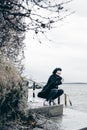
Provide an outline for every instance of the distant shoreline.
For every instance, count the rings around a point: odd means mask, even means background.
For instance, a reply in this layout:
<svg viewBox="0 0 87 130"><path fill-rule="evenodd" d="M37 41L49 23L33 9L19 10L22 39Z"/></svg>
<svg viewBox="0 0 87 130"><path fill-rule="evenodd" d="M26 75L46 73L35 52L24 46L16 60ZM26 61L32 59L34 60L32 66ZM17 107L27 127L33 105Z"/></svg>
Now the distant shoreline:
<svg viewBox="0 0 87 130"><path fill-rule="evenodd" d="M87 83L83 82L72 82L68 83L62 83L65 84L87 84Z"/></svg>
<svg viewBox="0 0 87 130"><path fill-rule="evenodd" d="M62 84L87 84L87 82L65 82ZM46 84L46 82L45 82L41 82L39 83Z"/></svg>

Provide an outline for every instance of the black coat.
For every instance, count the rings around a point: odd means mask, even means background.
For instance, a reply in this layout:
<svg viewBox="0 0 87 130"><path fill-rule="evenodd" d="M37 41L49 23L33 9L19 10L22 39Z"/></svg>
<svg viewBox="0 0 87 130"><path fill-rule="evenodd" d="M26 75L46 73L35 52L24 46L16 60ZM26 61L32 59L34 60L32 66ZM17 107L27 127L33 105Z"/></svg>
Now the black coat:
<svg viewBox="0 0 87 130"><path fill-rule="evenodd" d="M47 97L50 92L51 89L58 89L58 85L62 84L61 79L62 81L62 77L61 77L57 75L54 75L54 74L50 76L47 83L43 88L41 91L41 92L38 93L38 97L45 98Z"/></svg>

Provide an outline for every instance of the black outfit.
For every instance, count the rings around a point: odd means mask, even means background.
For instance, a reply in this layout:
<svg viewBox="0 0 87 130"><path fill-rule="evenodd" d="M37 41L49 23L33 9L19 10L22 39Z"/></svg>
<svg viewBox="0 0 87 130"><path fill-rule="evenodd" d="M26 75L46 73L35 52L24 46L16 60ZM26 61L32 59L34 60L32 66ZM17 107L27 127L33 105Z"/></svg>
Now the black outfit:
<svg viewBox="0 0 87 130"><path fill-rule="evenodd" d="M62 79L63 78L55 74L52 74L49 78L47 83L43 88L41 91L41 92L38 93L38 97L46 99L48 101L50 101L55 99L63 94L65 92L61 89L58 89L58 85L61 85L63 83L61 81Z"/></svg>

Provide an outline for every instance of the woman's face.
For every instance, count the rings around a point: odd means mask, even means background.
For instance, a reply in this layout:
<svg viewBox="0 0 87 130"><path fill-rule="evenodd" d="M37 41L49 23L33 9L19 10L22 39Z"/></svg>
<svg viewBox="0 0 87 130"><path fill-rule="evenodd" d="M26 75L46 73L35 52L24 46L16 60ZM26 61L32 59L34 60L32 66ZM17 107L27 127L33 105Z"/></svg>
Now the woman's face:
<svg viewBox="0 0 87 130"><path fill-rule="evenodd" d="M58 70L56 73L56 75L60 75L59 76L61 75L61 71Z"/></svg>

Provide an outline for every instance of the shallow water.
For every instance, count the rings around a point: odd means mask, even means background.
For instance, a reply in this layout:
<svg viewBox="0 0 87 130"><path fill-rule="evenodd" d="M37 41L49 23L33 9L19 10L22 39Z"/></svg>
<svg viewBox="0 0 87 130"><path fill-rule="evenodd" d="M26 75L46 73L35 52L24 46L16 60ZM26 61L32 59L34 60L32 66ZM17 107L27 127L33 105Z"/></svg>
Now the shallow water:
<svg viewBox="0 0 87 130"><path fill-rule="evenodd" d="M58 125L58 130L79 130L79 129L87 127L87 100L86 102L87 98L87 84L64 84L59 87L63 89L65 93L69 95L67 98L67 107L65 107L65 104L64 107L63 115L61 116L59 116L51 119ZM28 101L30 105L30 107L35 106L33 107L38 107L38 103L40 107L41 106L43 105L43 101L45 100L42 99L37 97L37 93L41 90L40 89L36 89L35 92L35 98L33 98L33 90L31 89L29 89L29 94ZM64 95L62 95L60 99L62 104L64 104L64 97ZM72 103L72 106L70 106L70 104L69 99ZM58 98L56 101L57 104L58 100ZM31 104L30 102L31 100Z"/></svg>
<svg viewBox="0 0 87 130"><path fill-rule="evenodd" d="M87 112L87 84L61 84L59 88L63 89L66 94L68 94L67 99L67 107L70 108L85 112ZM40 89L36 89L35 92L35 98L33 98L33 90L31 89L29 89L29 93L28 96L29 94L28 101L33 101L42 103L44 100L40 98L37 97L37 93L41 90ZM64 94L60 99L62 104L64 104ZM70 104L69 99L71 101L72 105L71 107ZM56 104L58 102L56 99Z"/></svg>
<svg viewBox="0 0 87 130"><path fill-rule="evenodd" d="M87 112L87 84L66 84L62 85L63 90L64 88L65 93L67 93L68 94L70 99L72 103L72 108L78 110L85 112Z"/></svg>
<svg viewBox="0 0 87 130"><path fill-rule="evenodd" d="M83 113L83 112L71 109L65 108L62 116L58 117L51 118L53 121L57 123L58 129L59 130L78 130L83 128L87 128L87 113Z"/></svg>

